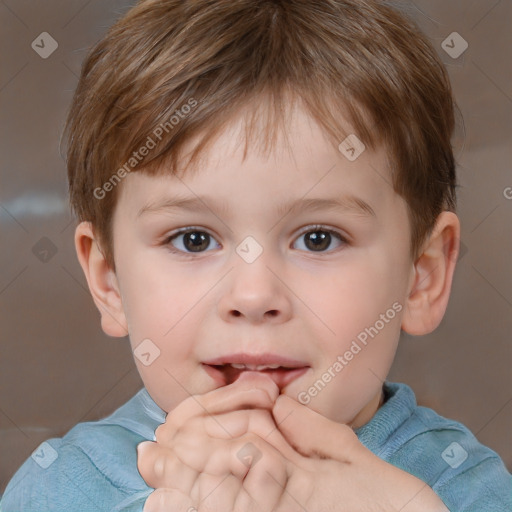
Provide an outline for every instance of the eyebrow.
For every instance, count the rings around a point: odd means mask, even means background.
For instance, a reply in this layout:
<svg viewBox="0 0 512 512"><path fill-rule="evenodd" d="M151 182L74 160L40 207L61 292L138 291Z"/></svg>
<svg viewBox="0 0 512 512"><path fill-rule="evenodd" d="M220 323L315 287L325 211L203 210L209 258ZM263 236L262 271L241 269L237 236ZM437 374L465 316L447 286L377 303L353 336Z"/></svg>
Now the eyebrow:
<svg viewBox="0 0 512 512"><path fill-rule="evenodd" d="M352 195L333 198L303 198L281 205L275 210L278 217L303 211L316 211L329 210L362 215L376 217L375 211L367 202L362 199ZM208 196L197 196L195 197L169 197L160 199L146 204L139 210L136 216L137 219L145 215L150 214L171 212L180 209L198 212L213 212L224 214L229 214L229 207L225 201L220 202L215 198Z"/></svg>

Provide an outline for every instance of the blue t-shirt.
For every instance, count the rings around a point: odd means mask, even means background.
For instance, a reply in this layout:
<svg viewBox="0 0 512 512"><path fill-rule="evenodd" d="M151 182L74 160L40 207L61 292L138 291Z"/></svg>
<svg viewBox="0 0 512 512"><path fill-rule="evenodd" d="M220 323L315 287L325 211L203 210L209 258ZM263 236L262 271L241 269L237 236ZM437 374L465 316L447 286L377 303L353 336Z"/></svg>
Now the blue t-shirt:
<svg viewBox="0 0 512 512"><path fill-rule="evenodd" d="M0 502L0 512L99 512L141 512L148 496L154 490L147 485L138 472L136 445L145 440L155 441L154 430L165 421L166 414L152 399L143 387L138 393L109 416L99 421L78 423L63 438L53 438L43 442L21 466L10 481ZM480 444L471 432L460 423L441 417L429 408L417 406L413 391L406 384L386 382L384 386L386 401L368 423L356 430L357 437L365 446L382 459L416 476L428 484L444 502L451 512L512 512L512 477L495 451Z"/></svg>

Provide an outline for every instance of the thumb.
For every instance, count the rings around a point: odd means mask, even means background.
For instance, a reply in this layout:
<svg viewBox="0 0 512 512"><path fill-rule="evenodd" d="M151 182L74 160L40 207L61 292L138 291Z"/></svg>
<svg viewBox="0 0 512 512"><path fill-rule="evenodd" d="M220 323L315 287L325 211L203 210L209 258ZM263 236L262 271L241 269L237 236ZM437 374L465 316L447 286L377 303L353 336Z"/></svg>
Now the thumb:
<svg viewBox="0 0 512 512"><path fill-rule="evenodd" d="M335 459L341 462L349 462L355 459L358 451L365 448L360 442L351 427L331 420L316 412L286 395L280 395L275 402L272 412L278 428L289 443L302 455L314 458L322 458Z"/></svg>

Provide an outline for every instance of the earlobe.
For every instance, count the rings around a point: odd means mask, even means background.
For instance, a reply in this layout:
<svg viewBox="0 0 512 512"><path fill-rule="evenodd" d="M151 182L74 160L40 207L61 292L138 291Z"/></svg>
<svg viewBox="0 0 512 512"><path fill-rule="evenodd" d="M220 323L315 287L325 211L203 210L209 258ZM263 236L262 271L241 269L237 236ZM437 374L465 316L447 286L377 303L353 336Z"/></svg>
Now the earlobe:
<svg viewBox="0 0 512 512"><path fill-rule="evenodd" d="M93 300L101 315L101 325L104 332L108 335L114 337L122 337L128 335L127 323L123 308L121 297L116 275L109 267L98 245L90 222L80 222L75 231L75 246L80 264L86 277Z"/></svg>
<svg viewBox="0 0 512 512"><path fill-rule="evenodd" d="M402 318L402 329L411 335L422 335L430 333L438 327L445 313L450 294L451 286L459 249L460 224L457 216L453 212L444 211L438 217L436 224L424 246L422 252L414 264L410 290L405 303L404 314Z"/></svg>

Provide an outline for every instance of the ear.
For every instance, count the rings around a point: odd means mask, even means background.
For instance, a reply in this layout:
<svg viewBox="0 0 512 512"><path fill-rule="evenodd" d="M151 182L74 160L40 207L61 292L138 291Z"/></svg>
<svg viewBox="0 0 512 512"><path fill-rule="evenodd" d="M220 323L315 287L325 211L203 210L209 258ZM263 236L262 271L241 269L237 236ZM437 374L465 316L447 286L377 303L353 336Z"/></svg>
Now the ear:
<svg viewBox="0 0 512 512"><path fill-rule="evenodd" d="M101 315L101 325L104 332L108 335L114 337L122 337L128 334L127 322L122 305L122 301L117 278L114 271L109 268L97 242L90 222L81 222L77 227L75 233L75 246L80 264L85 274L92 297Z"/></svg>
<svg viewBox="0 0 512 512"><path fill-rule="evenodd" d="M405 310L402 320L402 329L411 335L422 335L430 333L438 327L445 313L449 298L454 270L459 252L460 223L458 217L452 212L444 211L438 217L431 234L423 246L421 255L416 259L412 270L408 297L405 303Z"/></svg>

